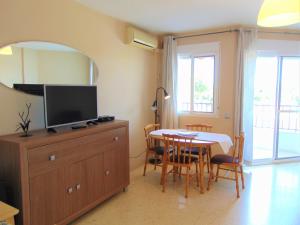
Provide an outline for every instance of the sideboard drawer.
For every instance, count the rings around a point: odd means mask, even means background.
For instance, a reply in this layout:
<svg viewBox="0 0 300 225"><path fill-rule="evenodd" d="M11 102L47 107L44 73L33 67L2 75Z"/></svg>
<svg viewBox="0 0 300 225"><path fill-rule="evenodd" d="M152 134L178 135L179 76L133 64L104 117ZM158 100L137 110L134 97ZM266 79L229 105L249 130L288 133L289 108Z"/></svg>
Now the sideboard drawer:
<svg viewBox="0 0 300 225"><path fill-rule="evenodd" d="M28 162L29 176L34 176L41 173L45 172L55 167L63 165L68 159L77 154L81 150L80 147L81 139L74 139L66 141L34 148L28 151Z"/></svg>
<svg viewBox="0 0 300 225"><path fill-rule="evenodd" d="M105 150L105 148L107 145L116 143L121 140L125 138L126 131L125 126L121 128L114 129L104 132L100 132L92 135L86 136L79 138L68 140L61 142L47 145L31 149L28 152L28 160L29 176L32 177L57 167L65 165L72 162L72 161L82 159L98 153Z"/></svg>

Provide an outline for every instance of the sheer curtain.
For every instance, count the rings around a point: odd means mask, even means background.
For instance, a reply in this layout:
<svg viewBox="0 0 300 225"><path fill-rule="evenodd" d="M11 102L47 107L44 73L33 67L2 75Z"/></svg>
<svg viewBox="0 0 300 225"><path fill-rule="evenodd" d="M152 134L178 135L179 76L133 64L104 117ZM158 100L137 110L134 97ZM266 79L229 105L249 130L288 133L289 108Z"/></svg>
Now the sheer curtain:
<svg viewBox="0 0 300 225"><path fill-rule="evenodd" d="M162 113L161 124L162 128L178 128L177 100L177 47L176 40L174 40L173 36L164 36L163 47L164 45L163 52L162 77L162 85L167 91L171 97L169 100L162 100Z"/></svg>
<svg viewBox="0 0 300 225"><path fill-rule="evenodd" d="M254 78L256 59L256 50L255 45L257 37L257 30L255 29L245 30L240 28L239 33L238 41L237 58L237 69L236 84L235 105L234 134L239 136L241 132L245 132L244 159L248 161L252 161L253 147L253 108L254 86Z"/></svg>

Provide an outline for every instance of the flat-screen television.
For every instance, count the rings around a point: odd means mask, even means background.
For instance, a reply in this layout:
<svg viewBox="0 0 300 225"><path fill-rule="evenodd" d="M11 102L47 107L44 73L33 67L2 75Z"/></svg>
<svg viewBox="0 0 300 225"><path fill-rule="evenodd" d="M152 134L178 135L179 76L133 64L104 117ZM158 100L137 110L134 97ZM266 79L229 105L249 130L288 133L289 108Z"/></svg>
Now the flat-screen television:
<svg viewBox="0 0 300 225"><path fill-rule="evenodd" d="M98 115L97 110L97 86L72 86L50 85L44 85L44 96L45 118L45 122L46 128L58 127L59 126L68 125L95 120L96 120Z"/></svg>

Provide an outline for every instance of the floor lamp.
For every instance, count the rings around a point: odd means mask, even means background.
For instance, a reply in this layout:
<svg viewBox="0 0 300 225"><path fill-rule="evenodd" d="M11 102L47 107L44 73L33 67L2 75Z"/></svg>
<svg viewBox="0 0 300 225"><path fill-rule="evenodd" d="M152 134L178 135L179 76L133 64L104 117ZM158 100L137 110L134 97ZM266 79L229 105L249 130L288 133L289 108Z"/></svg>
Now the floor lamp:
<svg viewBox="0 0 300 225"><path fill-rule="evenodd" d="M166 100L170 98L170 96L167 92L165 88L161 87L158 87L156 90L156 96L154 101L151 107L155 114L155 124L159 123L160 117L160 115L158 111L159 107L158 106L158 94L160 90L162 90L164 95L164 99ZM152 164L157 164L161 163L161 160L157 158L150 158L149 161ZM159 145L159 142L157 141L155 141L155 145Z"/></svg>
<svg viewBox="0 0 300 225"><path fill-rule="evenodd" d="M152 105L151 109L154 111L155 115L155 123L156 125L159 121L160 117L160 115L158 111L158 94L160 90L162 90L164 95L164 99L166 100L170 98L170 96L167 92L165 88L162 87L158 87L156 90L156 95L155 100Z"/></svg>

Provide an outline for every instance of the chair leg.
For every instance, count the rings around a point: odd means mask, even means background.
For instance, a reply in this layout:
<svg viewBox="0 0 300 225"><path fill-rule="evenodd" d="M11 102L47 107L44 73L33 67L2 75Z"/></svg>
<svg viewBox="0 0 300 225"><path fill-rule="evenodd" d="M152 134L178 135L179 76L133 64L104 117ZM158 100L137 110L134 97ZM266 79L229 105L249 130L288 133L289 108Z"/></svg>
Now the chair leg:
<svg viewBox="0 0 300 225"><path fill-rule="evenodd" d="M208 183L207 190L210 190L211 180L212 182L213 176L213 170L214 164L211 163L210 166L210 170Z"/></svg>
<svg viewBox="0 0 300 225"><path fill-rule="evenodd" d="M203 158L202 154L199 154L199 166L200 174L199 172L200 187L200 193L203 194L204 192L204 169Z"/></svg>
<svg viewBox="0 0 300 225"><path fill-rule="evenodd" d="M210 164L209 155L207 151L207 160L206 158L207 162L206 161L207 165L207 170L209 174L210 172L210 167L209 162Z"/></svg>
<svg viewBox="0 0 300 225"><path fill-rule="evenodd" d="M167 179L167 165L163 165L163 170L161 180L161 184L163 185L162 192L165 192L165 188Z"/></svg>
<svg viewBox="0 0 300 225"><path fill-rule="evenodd" d="M210 166L211 154L211 146L208 146L208 154L207 152L208 156L208 162ZM209 170L209 172L210 172L210 171Z"/></svg>
<svg viewBox="0 0 300 225"><path fill-rule="evenodd" d="M242 189L244 189L245 188L244 181L243 166L241 164L240 169L241 177L242 185Z"/></svg>
<svg viewBox="0 0 300 225"><path fill-rule="evenodd" d="M239 198L240 197L239 192L239 182L238 175L237 166L234 167L235 176L236 186L237 198Z"/></svg>
<svg viewBox="0 0 300 225"><path fill-rule="evenodd" d="M176 180L176 175L178 168L178 167L173 165L173 172L172 170L173 174L173 182L177 181Z"/></svg>
<svg viewBox="0 0 300 225"><path fill-rule="evenodd" d="M179 178L181 178L182 172L182 167L180 165L179 172Z"/></svg>
<svg viewBox="0 0 300 225"><path fill-rule="evenodd" d="M157 158L158 160L157 155L155 152L154 159L154 170L156 170L157 166Z"/></svg>
<svg viewBox="0 0 300 225"><path fill-rule="evenodd" d="M198 162L195 163L196 169L196 175L197 187L199 187L199 175Z"/></svg>
<svg viewBox="0 0 300 225"><path fill-rule="evenodd" d="M190 175L189 172L190 168L188 167L187 166L186 173L186 177L185 192L185 197L188 198L188 194L189 182Z"/></svg>
<svg viewBox="0 0 300 225"><path fill-rule="evenodd" d="M216 183L218 181L219 171L220 165L218 163L217 168L217 169L215 181Z"/></svg>
<svg viewBox="0 0 300 225"><path fill-rule="evenodd" d="M143 176L145 176L148 162L149 151L147 151L146 154L145 162L144 169Z"/></svg>

